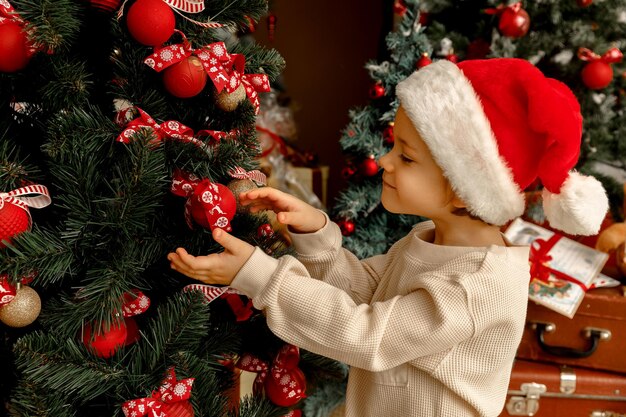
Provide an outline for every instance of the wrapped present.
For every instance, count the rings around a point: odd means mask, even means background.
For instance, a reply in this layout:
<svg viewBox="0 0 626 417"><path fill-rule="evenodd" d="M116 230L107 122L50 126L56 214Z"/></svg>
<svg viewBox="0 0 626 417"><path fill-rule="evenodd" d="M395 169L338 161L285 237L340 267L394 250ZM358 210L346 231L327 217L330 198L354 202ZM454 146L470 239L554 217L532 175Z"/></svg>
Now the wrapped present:
<svg viewBox="0 0 626 417"><path fill-rule="evenodd" d="M506 238L515 245L531 245L530 264L531 279L529 285L529 299L570 318L574 315L587 290L602 285L610 285L615 281L603 279L595 281L608 259L608 254L602 252L580 243L560 234L537 225L518 218L511 223L505 232Z"/></svg>

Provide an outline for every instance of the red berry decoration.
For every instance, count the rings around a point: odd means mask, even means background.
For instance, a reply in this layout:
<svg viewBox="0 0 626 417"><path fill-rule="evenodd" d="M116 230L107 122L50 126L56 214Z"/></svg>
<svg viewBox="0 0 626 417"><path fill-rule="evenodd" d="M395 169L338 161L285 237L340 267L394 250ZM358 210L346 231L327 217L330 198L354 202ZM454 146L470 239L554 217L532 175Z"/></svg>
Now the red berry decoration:
<svg viewBox="0 0 626 417"><path fill-rule="evenodd" d="M385 94L385 89L382 83L378 82L372 86L369 91L369 94L370 98L375 99L382 98Z"/></svg>
<svg viewBox="0 0 626 417"><path fill-rule="evenodd" d="M109 13L116 11L119 7L121 3L121 0L91 0L90 3L93 7L99 10L104 12Z"/></svg>
<svg viewBox="0 0 626 417"><path fill-rule="evenodd" d="M356 173L356 169L353 165L349 165L349 166L344 167L341 172L341 174L344 179L348 179L351 177Z"/></svg>
<svg viewBox="0 0 626 417"><path fill-rule="evenodd" d="M407 10L407 6L404 0L395 0L393 5L393 9L394 13L400 16L404 16Z"/></svg>
<svg viewBox="0 0 626 417"><path fill-rule="evenodd" d="M424 53L417 61L415 65L416 69L420 70L419 69L424 67L432 63L432 61L429 57L428 54Z"/></svg>
<svg viewBox="0 0 626 417"><path fill-rule="evenodd" d="M377 174L379 170L379 168L378 164L376 160L373 156L369 156L371 157L364 159L360 166L360 171L363 175L368 176L373 176Z"/></svg>
<svg viewBox="0 0 626 417"><path fill-rule="evenodd" d="M390 125L386 127L383 131L383 139L385 144L388 145L393 145L394 141L395 141L394 134L394 130L393 123L390 123Z"/></svg>
<svg viewBox="0 0 626 417"><path fill-rule="evenodd" d="M355 225L353 221L348 219L342 219L337 221L337 223L340 228L341 232L343 236L349 236L353 234L355 230Z"/></svg>
<svg viewBox="0 0 626 417"><path fill-rule="evenodd" d="M581 77L583 82L588 88L593 90L602 89L608 86L613 79L613 71L611 65L605 62L599 60L586 64L581 73Z"/></svg>
<svg viewBox="0 0 626 417"><path fill-rule="evenodd" d="M27 211L13 204L5 202L2 208L0 208L0 248L7 246L1 241L6 241L11 242L12 237L28 230L30 223L29 215Z"/></svg>
<svg viewBox="0 0 626 417"><path fill-rule="evenodd" d="M530 18L527 12L521 7L521 3L517 3L507 7L501 12L498 27L502 35L513 38L523 37L528 32L530 25Z"/></svg>
<svg viewBox="0 0 626 417"><path fill-rule="evenodd" d="M169 93L179 98L187 98L192 97L200 93L204 88L207 82L207 74L203 67L202 62L196 56L190 56L182 61L166 69L163 74L163 82Z"/></svg>
<svg viewBox="0 0 626 417"><path fill-rule="evenodd" d="M160 415L171 417L194 417L194 410L192 404L188 401L177 401L170 403L164 403Z"/></svg>
<svg viewBox="0 0 626 417"><path fill-rule="evenodd" d="M23 27L13 22L9 21L0 25L0 72L15 72L24 68L29 63L28 46L28 39L25 32L23 31Z"/></svg>
<svg viewBox="0 0 626 417"><path fill-rule="evenodd" d="M230 222L236 213L237 205L235 196L227 186L216 183L211 183L207 178L194 188L194 192L190 199L190 209L193 220L200 225L208 229L221 228L227 231L231 231L232 229Z"/></svg>
<svg viewBox="0 0 626 417"><path fill-rule="evenodd" d="M129 8L126 19L128 29L132 37L140 43L150 46L159 46L165 42L173 35L175 28L175 18L174 13L170 7L162 0L138 0Z"/></svg>
<svg viewBox="0 0 626 417"><path fill-rule="evenodd" d="M257 237L261 238L265 237L269 237L273 235L274 231L269 223L265 223L258 227L257 232Z"/></svg>
<svg viewBox="0 0 626 417"><path fill-rule="evenodd" d="M106 358L112 357L120 347L124 346L127 338L127 329L125 324L121 323L113 323L107 332L103 323L98 323L95 337L92 340L92 325L88 324L85 326L82 339L84 344L95 354L99 357Z"/></svg>

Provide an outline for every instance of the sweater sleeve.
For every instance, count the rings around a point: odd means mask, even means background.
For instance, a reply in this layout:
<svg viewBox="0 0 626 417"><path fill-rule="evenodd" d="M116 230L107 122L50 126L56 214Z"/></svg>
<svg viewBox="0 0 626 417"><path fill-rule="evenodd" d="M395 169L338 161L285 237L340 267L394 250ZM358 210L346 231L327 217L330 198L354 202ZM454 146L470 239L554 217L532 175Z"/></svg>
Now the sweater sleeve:
<svg viewBox="0 0 626 417"><path fill-rule="evenodd" d="M379 255L360 261L354 254L342 247L342 235L336 223L330 221L325 212L326 225L317 232L304 234L291 233L292 240L299 260L311 276L343 290L349 294L356 303L369 303L376 288L383 272L387 268L386 255Z"/></svg>
<svg viewBox="0 0 626 417"><path fill-rule="evenodd" d="M407 294L369 305L365 303L356 303L346 292L327 283L311 278L304 266L290 255L275 260L257 248L252 256L240 271L231 285L251 297L256 308L265 310L269 327L282 339L308 350L344 362L349 365L372 371L381 371L392 368L408 361L448 349L471 336L473 331L473 323L468 311L466 294L458 282L441 277L433 277L429 288L421 288Z"/></svg>

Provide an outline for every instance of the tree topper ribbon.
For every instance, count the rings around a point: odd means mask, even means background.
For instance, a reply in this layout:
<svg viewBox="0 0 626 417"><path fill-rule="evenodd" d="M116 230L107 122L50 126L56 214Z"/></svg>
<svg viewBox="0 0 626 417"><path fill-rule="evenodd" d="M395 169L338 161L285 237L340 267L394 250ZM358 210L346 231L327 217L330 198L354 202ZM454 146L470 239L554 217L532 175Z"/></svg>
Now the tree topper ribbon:
<svg viewBox="0 0 626 417"><path fill-rule="evenodd" d="M267 92L271 91L269 80L266 74L244 74L245 64L245 57L240 54L231 54L233 62L230 83L231 87L238 88L240 83L244 86L248 98L255 108L255 114L258 114L260 110L260 103L258 97L258 92Z"/></svg>
<svg viewBox="0 0 626 417"><path fill-rule="evenodd" d="M488 8L484 10L485 13L491 15L498 15L505 11L503 10L510 9L516 13L520 11L522 8L522 2L517 2L509 5L503 4L501 4L494 8Z"/></svg>
<svg viewBox="0 0 626 417"><path fill-rule="evenodd" d="M284 387L282 391L285 397L289 398L295 401L305 398L306 384L293 377L292 372L302 373L298 366L300 358L298 346L289 344L284 344L278 352L271 366L266 362L255 356L247 353L242 356L237 363L236 367L245 371L257 373L256 377L253 384L253 393L258 396L263 390L269 372L270 378L275 385Z"/></svg>
<svg viewBox="0 0 626 417"><path fill-rule="evenodd" d="M23 27L27 24L27 23L7 0L0 0L0 24L11 22ZM44 45L32 43L32 31L26 31L27 36L28 40L27 51L27 57L31 57L34 53L48 49ZM51 50L48 50L48 54L52 52Z"/></svg>
<svg viewBox="0 0 626 417"><path fill-rule="evenodd" d="M122 406L122 410L126 417L140 417L149 415L151 417L167 417L167 413L162 410L164 404L177 402L187 400L190 398L192 386L195 378L189 378L177 381L174 369L173 367L168 369L167 375L158 391L153 391L150 397L137 399L125 402Z"/></svg>
<svg viewBox="0 0 626 417"><path fill-rule="evenodd" d="M35 184L15 189L15 190L5 193L0 193L0 209L3 209L5 203L12 204L26 211L29 216L29 225L32 221L28 207L37 208L42 208L47 206L52 202L47 188L42 185Z"/></svg>
<svg viewBox="0 0 626 417"><path fill-rule="evenodd" d="M579 48L577 54L578 58L584 61L590 62L601 61L608 64L613 63L617 63L621 61L623 57L622 53L617 47L613 47L607 51L601 56L597 54L591 50L587 48Z"/></svg>
<svg viewBox="0 0 626 417"><path fill-rule="evenodd" d="M175 31L181 35L183 42L179 44L175 44L159 48L155 48L154 52L145 59L144 63L157 72L160 72L169 67L182 61L192 55L195 55L202 63L203 68L215 86L218 93L225 89L231 94L239 85L230 86L230 77L227 69L232 63L232 57L228 52L224 42L216 42L194 50L182 31Z"/></svg>
<svg viewBox="0 0 626 417"><path fill-rule="evenodd" d="M547 240L541 239L535 239L530 246L530 273L531 279L536 279L543 282L549 282L550 275L554 275L556 278L573 283L581 287L585 292L589 289L585 284L575 278L568 275L549 266L549 262L553 259L549 254L550 251L554 246L562 237L560 234L555 234Z"/></svg>

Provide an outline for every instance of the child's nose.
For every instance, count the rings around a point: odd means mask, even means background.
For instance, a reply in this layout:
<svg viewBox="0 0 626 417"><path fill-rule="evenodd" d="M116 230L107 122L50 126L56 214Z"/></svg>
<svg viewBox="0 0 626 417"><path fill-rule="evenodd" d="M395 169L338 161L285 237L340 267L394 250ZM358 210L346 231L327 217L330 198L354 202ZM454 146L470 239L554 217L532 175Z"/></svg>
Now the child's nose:
<svg viewBox="0 0 626 417"><path fill-rule="evenodd" d="M389 153L388 153L380 157L378 161L380 166L386 171L388 171L392 168L391 167L389 163Z"/></svg>

